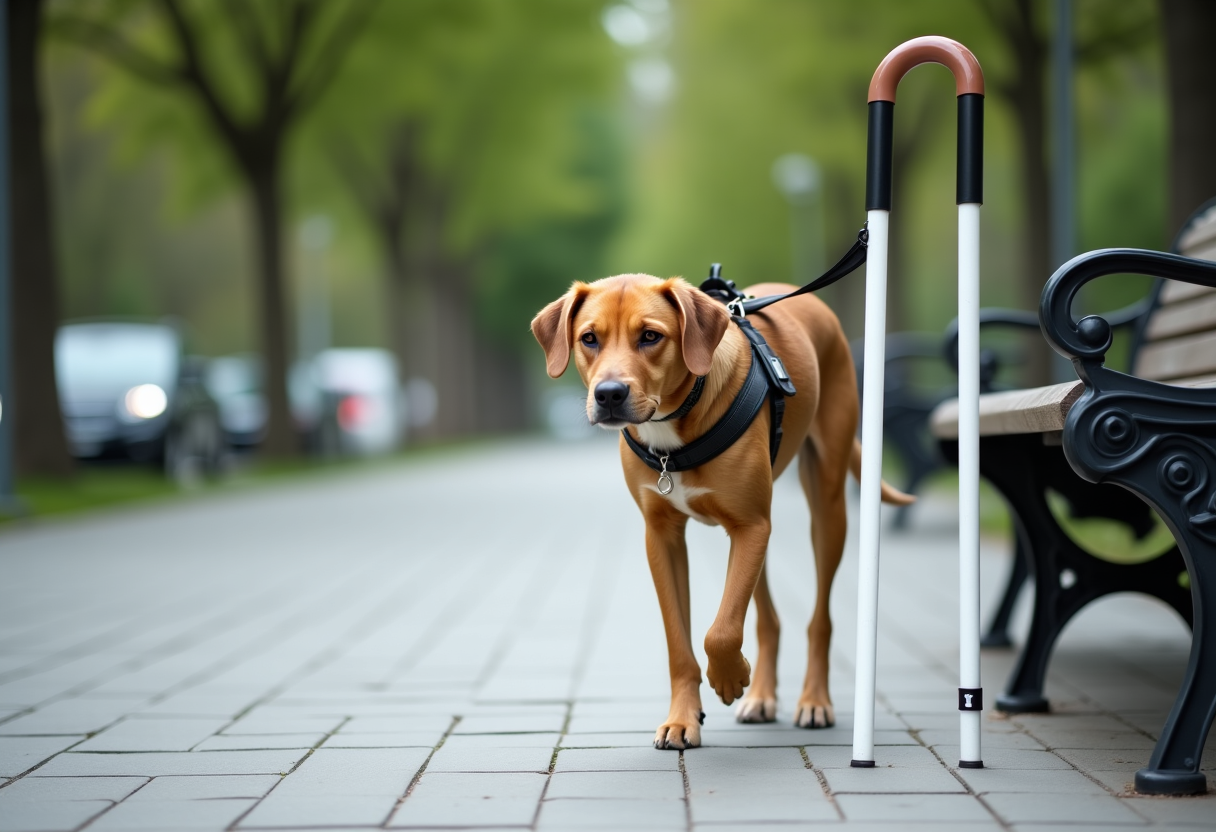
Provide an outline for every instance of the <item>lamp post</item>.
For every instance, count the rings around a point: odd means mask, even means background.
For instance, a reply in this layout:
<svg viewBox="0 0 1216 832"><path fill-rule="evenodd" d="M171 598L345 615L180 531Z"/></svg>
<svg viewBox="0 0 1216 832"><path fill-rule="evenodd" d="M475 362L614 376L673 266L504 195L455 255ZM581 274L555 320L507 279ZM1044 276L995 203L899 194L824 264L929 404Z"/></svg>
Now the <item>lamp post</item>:
<svg viewBox="0 0 1216 832"><path fill-rule="evenodd" d="M772 180L789 204L792 263L792 283L803 286L823 271L823 231L821 173L818 164L808 156L798 153L789 153L778 158L772 165Z"/></svg>
<svg viewBox="0 0 1216 832"><path fill-rule="evenodd" d="M11 276L9 151L8 96L8 4L4 1L0 6L0 513L13 513L18 509L14 493L13 464L13 423L10 406L12 382L11 369L12 341L10 280Z"/></svg>

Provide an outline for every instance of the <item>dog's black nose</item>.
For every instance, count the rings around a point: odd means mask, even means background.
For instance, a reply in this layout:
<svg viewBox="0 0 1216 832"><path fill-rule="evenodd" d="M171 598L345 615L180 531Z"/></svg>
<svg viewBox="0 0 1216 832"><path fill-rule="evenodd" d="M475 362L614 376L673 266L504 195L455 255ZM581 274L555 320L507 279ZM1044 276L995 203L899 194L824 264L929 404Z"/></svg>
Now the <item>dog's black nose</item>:
<svg viewBox="0 0 1216 832"><path fill-rule="evenodd" d="M595 389L595 400L600 406L612 409L617 407L627 400L629 393L629 386L617 381L605 381L597 385Z"/></svg>

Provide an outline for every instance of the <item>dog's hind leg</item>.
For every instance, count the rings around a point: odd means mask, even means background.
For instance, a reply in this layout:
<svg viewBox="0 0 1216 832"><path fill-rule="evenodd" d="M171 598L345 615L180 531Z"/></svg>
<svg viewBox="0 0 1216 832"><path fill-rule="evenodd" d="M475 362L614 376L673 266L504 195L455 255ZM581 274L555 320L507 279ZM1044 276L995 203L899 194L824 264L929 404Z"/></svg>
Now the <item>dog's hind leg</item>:
<svg viewBox="0 0 1216 832"><path fill-rule="evenodd" d="M769 590L765 567L762 566L753 596L757 612L757 626L758 654L753 676L752 684L736 708L736 720L741 723L761 723L775 721L777 705L776 687L777 683L776 669L780 628L779 620Z"/></svg>
<svg viewBox="0 0 1216 832"><path fill-rule="evenodd" d="M687 517L667 507L655 504L646 514L646 550L652 576L661 610L667 642L671 688L671 703L667 720L657 729L653 744L656 749L682 749L700 746L700 728L703 717L700 695L701 672L693 650L691 636L689 574L685 532Z"/></svg>
<svg viewBox="0 0 1216 832"><path fill-rule="evenodd" d="M829 604L831 587L843 553L847 527L845 489L850 447L840 448L833 447L829 453L819 453L809 438L800 451L798 463L800 479L810 507L812 523L811 535L816 567L817 585L815 609L808 628L808 662L805 680L794 716L794 723L800 727L811 728L830 727L836 722L829 692L829 652L832 629Z"/></svg>

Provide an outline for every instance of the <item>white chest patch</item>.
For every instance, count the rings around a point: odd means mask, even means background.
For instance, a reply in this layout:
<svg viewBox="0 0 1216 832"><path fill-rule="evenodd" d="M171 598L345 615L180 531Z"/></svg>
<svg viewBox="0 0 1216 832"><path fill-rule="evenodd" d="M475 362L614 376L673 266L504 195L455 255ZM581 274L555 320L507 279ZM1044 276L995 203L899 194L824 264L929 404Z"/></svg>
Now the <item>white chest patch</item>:
<svg viewBox="0 0 1216 832"><path fill-rule="evenodd" d="M671 476L673 485L671 492L663 496L658 488L657 481L653 483L647 483L646 487L661 495L682 513L706 525L713 526L719 525L716 520L697 513L689 506L689 500L704 494L712 493L712 489L695 486L687 486L683 484L681 472L672 472Z"/></svg>
<svg viewBox="0 0 1216 832"><path fill-rule="evenodd" d="M680 439L672 423L656 422L643 422L636 426L639 438L642 444L657 452L674 450L682 447L684 443Z"/></svg>

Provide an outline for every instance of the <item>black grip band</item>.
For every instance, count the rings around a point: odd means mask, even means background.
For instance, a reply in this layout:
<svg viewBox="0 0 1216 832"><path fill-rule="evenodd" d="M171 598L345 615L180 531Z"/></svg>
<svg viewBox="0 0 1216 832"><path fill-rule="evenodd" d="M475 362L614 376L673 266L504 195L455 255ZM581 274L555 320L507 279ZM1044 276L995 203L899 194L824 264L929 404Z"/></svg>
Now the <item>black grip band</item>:
<svg viewBox="0 0 1216 832"><path fill-rule="evenodd" d="M983 96L974 92L958 96L958 134L956 203L961 204L982 204L983 200L982 172L983 166Z"/></svg>
<svg viewBox="0 0 1216 832"><path fill-rule="evenodd" d="M867 157L866 210L891 210L892 168L893 102L883 101L869 102Z"/></svg>

